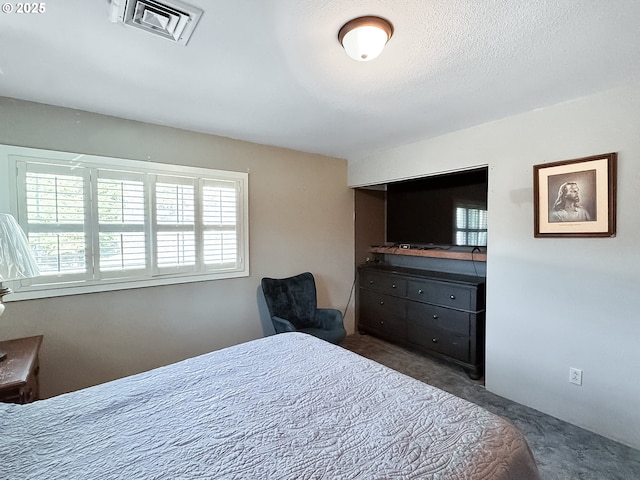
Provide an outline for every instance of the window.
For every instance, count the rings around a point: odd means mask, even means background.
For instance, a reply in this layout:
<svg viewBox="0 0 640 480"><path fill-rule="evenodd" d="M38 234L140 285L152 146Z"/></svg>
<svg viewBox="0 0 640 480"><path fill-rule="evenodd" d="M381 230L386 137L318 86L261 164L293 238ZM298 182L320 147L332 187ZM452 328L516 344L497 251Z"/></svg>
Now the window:
<svg viewBox="0 0 640 480"><path fill-rule="evenodd" d="M23 298L56 295L243 276L248 275L247 174L100 157L73 155L73 160L65 159L69 154L3 146L0 150L9 160L9 206L28 236L41 272L40 276L12 287ZM26 149L30 155L20 155Z"/></svg>
<svg viewBox="0 0 640 480"><path fill-rule="evenodd" d="M456 224L455 235L456 245L475 246L487 246L487 210L471 206L456 206L456 216L455 220Z"/></svg>

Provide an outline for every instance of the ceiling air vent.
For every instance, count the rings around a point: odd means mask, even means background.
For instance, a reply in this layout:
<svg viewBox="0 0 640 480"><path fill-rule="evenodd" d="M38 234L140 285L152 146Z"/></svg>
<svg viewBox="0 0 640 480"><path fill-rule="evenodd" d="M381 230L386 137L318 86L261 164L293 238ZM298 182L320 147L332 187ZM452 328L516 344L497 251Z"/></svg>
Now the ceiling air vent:
<svg viewBox="0 0 640 480"><path fill-rule="evenodd" d="M163 0L162 2L153 0L111 0L111 20L140 29L178 43L186 45L203 12L199 9L177 0Z"/></svg>

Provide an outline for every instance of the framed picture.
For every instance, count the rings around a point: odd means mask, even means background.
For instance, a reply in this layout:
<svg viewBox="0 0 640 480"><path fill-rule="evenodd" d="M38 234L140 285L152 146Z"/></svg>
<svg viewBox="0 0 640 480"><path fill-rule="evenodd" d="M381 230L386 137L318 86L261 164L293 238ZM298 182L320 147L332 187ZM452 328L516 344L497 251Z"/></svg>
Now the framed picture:
<svg viewBox="0 0 640 480"><path fill-rule="evenodd" d="M614 237L616 232L616 169L617 153L609 153L584 158L534 165L534 237Z"/></svg>

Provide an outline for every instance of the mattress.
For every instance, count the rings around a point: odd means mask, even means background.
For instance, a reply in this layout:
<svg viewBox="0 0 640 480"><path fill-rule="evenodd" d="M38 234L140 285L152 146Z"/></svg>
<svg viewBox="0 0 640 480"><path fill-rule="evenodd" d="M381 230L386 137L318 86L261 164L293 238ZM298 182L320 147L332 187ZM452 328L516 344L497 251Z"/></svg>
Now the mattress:
<svg viewBox="0 0 640 480"><path fill-rule="evenodd" d="M5 479L347 479L445 479L538 480L537 467L523 435L511 423L475 405L336 346L301 333L287 333L264 338L93 387L25 405L0 404L0 478Z"/></svg>

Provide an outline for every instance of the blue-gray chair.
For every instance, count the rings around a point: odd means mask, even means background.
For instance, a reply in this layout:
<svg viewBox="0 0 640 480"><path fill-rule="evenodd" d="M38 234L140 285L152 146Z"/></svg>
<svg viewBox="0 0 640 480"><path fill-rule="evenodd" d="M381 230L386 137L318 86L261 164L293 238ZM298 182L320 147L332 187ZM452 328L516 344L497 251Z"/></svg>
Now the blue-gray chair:
<svg viewBox="0 0 640 480"><path fill-rule="evenodd" d="M317 308L317 297L315 279L309 271L295 276L281 279L263 278L261 284L266 302L276 333L280 333L296 331L307 333L335 344L340 343L346 336L342 314L338 309L324 308Z"/></svg>

